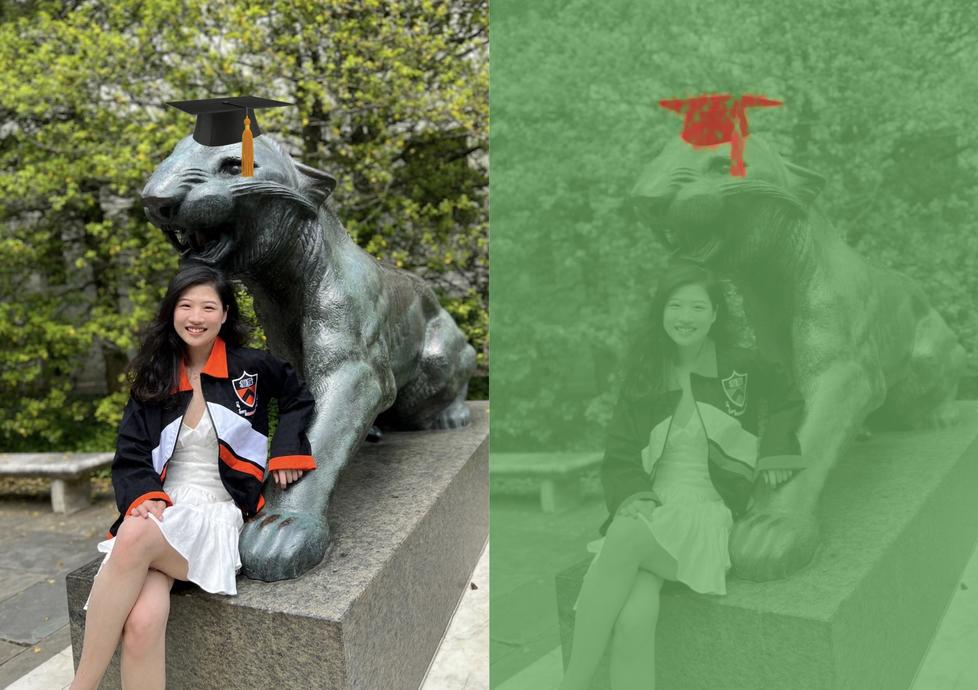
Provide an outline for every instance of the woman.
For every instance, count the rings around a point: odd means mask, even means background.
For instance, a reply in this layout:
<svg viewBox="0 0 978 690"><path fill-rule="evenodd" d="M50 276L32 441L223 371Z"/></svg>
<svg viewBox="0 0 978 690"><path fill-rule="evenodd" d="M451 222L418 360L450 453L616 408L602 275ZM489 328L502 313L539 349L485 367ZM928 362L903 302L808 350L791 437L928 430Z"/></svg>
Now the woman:
<svg viewBox="0 0 978 690"><path fill-rule="evenodd" d="M247 336L231 285L219 271L203 265L188 265L176 274L130 368L131 394L122 418L112 470L113 487L121 514L98 549L106 555L94 581L88 604L83 651L71 689L97 688L121 636L122 687L165 688L165 632L173 580L189 580L209 592L236 595L235 576L239 569L238 539L244 520L261 510L266 465L282 490L315 466L305 433L315 402L288 364L262 351L242 347ZM272 458L267 460L268 402L278 399L279 422L272 444Z"/></svg>
<svg viewBox="0 0 978 690"><path fill-rule="evenodd" d="M726 324L727 311L721 285L709 270L690 264L679 264L664 272L652 305L652 317L632 348L628 376L610 428L601 475L610 516L600 530L606 536L584 580L577 606L573 651L561 689L586 688L610 640L612 687L616 690L654 688L654 641L662 581L678 580L701 594L726 594L725 578L730 562L727 544L734 517L745 511L754 485L758 455L796 455L800 452L794 432L802 411L798 399L787 395L788 390L772 366L764 364L755 353L731 346ZM772 470L760 474L770 488L790 479L790 471Z"/></svg>

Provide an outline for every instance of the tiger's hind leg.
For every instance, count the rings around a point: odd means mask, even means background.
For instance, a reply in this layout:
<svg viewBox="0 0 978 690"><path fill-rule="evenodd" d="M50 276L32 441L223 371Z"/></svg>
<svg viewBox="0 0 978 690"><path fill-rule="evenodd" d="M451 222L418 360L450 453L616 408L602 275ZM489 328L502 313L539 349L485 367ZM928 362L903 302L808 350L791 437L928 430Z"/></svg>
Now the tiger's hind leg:
<svg viewBox="0 0 978 690"><path fill-rule="evenodd" d="M466 383L455 399L446 407L431 421L429 428L434 429L451 429L460 428L468 425L470 421L470 412L468 407L465 403L467 395L468 383Z"/></svg>
<svg viewBox="0 0 978 690"><path fill-rule="evenodd" d="M914 347L908 367L902 379L892 386L882 407L871 415L870 424L877 429L922 429L945 428L953 425L958 421L959 411L955 403L959 379L965 368L965 352L954 334L945 324L936 311L932 310L918 322Z"/></svg>
<svg viewBox="0 0 978 690"><path fill-rule="evenodd" d="M394 405L379 418L380 425L400 429L449 429L460 428L469 424L470 414L465 402L469 380L475 370L476 356L474 348L468 343L448 313L443 310L429 322L418 368L418 375L399 390Z"/></svg>

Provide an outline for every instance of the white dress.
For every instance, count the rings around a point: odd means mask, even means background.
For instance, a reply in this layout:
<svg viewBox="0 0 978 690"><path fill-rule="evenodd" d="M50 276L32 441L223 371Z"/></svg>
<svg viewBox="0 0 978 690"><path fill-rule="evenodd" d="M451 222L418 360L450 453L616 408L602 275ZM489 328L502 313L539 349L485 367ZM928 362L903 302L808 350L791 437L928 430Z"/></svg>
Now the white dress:
<svg viewBox="0 0 978 690"><path fill-rule="evenodd" d="M164 488L174 505L164 509L162 522L152 515L148 518L158 525L165 540L188 561L188 579L207 592L232 595L237 594L235 577L241 566L237 543L243 526L242 514L225 489L219 475L217 437L206 409L196 428L182 425L173 455L168 463ZM110 557L115 541L114 537L98 544L98 550L106 554L96 577Z"/></svg>
<svg viewBox="0 0 978 690"><path fill-rule="evenodd" d="M712 485L708 469L708 442L699 415L694 411L684 425L673 422L662 456L657 463L652 487L663 503L653 510L650 518L638 514L657 541L677 561L677 579L695 591L706 594L726 594L725 577L731 565L728 545L733 523L732 514ZM589 544L589 550L599 552L604 539Z"/></svg>

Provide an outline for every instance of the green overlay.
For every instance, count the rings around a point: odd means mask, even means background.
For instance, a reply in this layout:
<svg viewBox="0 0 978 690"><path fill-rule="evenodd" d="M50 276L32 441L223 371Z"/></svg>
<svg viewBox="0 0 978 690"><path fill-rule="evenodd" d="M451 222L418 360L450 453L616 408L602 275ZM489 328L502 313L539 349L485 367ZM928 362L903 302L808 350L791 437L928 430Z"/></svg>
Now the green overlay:
<svg viewBox="0 0 978 690"><path fill-rule="evenodd" d="M491 451L491 685L495 688L649 688L654 675L663 688L909 688L972 551L978 516L965 488L978 482L976 349L978 341L978 130L971 125L978 77L973 12L968 3L891 2L886 12L869 2L666 3L495 0L490 7ZM635 555L585 575L610 504L639 524L655 510L648 475L622 473L607 496L598 468L612 435L624 462L647 445L655 424L680 415L687 393L695 398L710 444L711 476L737 520L755 515L755 525L733 527L729 550L734 565L724 594L696 594L679 582L642 590L629 569L671 564ZM676 395L656 398L633 358L662 341L669 372L680 365L686 323L651 315L657 283L674 261L673 252L705 263L722 277L731 339L747 359L709 358L661 382ZM731 175L731 143L699 149L680 139L685 116L658 103L712 94L757 95L782 104L746 109L750 134L744 143L745 176ZM577 643L587 678L562 680L577 615L593 627ZM744 473L758 477L748 509L735 506ZM643 591L654 621L646 626L626 609ZM765 401L753 419L752 390Z"/></svg>

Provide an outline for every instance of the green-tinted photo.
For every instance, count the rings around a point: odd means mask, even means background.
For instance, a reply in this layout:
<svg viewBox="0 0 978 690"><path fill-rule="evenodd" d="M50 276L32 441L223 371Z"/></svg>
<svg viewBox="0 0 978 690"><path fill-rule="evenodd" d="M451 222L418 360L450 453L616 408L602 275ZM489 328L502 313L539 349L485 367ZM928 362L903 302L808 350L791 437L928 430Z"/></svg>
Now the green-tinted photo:
<svg viewBox="0 0 978 690"><path fill-rule="evenodd" d="M975 352L978 345L975 133L967 123L975 57L974 20L965 3L928 7L898 2L882 14L867 4L729 4L498 2L492 6L491 88L493 408L491 435L492 613L491 685L500 688L929 688L945 678L978 678L954 621L975 614L964 595L977 533L972 488L978 472Z"/></svg>

